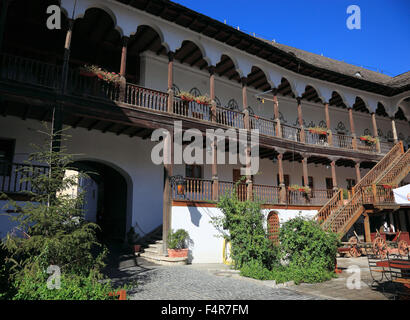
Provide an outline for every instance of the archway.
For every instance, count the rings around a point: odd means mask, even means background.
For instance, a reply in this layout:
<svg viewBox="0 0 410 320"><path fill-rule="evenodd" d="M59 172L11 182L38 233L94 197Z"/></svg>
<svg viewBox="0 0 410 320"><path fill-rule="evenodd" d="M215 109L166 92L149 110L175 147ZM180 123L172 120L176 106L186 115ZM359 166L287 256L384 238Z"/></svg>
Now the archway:
<svg viewBox="0 0 410 320"><path fill-rule="evenodd" d="M80 161L75 161L71 166L79 171L86 173L89 178L80 180L80 187L84 189L85 193L85 201L84 206L85 216L87 220L95 222L102 228L98 234L99 240L106 243L117 242L123 242L126 236L127 220L127 196L128 192L127 181L119 171L110 166L103 163L89 160L82 160Z"/></svg>

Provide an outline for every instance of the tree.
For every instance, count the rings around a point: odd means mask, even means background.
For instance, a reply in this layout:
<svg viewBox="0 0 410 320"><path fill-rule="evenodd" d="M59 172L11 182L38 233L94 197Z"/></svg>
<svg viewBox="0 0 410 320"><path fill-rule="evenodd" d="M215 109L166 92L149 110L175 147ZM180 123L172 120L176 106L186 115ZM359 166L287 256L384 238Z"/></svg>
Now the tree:
<svg viewBox="0 0 410 320"><path fill-rule="evenodd" d="M23 177L22 182L31 186L31 191L27 191L30 200L21 205L8 198L8 207L15 211L9 217L18 224L17 229L21 231L20 235L8 234L5 244L11 254L6 260L14 263L13 269L16 273L33 269L44 271L50 265L58 265L63 272L87 276L92 272L97 275L104 265L103 261L107 253L107 249L101 246L97 241L96 234L98 227L95 223L85 221L83 209L84 197L84 190L79 189L79 179L86 176L85 172L72 175L66 173L76 169L69 167L73 160L74 155L68 153L66 145L69 136L61 132L57 136L61 138L61 147L57 149L51 147L56 140L57 134L51 132L45 124L45 130L39 132L44 136L44 144L40 146L33 145L35 151L30 155L25 167L20 169ZM32 164L42 164L48 167L47 173L41 172ZM75 196L66 191L72 189L78 190Z"/></svg>

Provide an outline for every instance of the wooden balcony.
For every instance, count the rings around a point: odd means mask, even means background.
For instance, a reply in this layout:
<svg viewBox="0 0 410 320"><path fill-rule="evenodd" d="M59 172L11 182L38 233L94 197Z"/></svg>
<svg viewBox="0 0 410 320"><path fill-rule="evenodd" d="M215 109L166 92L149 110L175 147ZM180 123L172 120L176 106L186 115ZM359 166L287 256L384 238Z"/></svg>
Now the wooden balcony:
<svg viewBox="0 0 410 320"><path fill-rule="evenodd" d="M312 190L307 194L300 191L286 191L286 204L280 203L280 187L276 186L262 185L254 184L252 187L253 195L253 199L264 205L277 205L302 206L323 206L333 195L333 190ZM185 178L185 184L181 187L174 183L171 187L172 199L175 201L213 203L225 195L230 195L235 189L235 182L218 181L218 195L214 198L213 191L213 180ZM240 201L246 201L247 195L247 187L245 183L239 183L236 188L236 195Z"/></svg>
<svg viewBox="0 0 410 320"><path fill-rule="evenodd" d="M300 144L299 148L306 151L306 146L315 146L322 147L321 151L332 149L334 153L347 152L351 158L351 151L370 154L379 157L374 146L365 145L361 142L357 142L358 146L354 148L353 137L346 135L332 134L332 144L328 136L312 133L305 129L302 136L301 128L282 124L278 133L276 121L253 115L248 117L242 112L221 107L217 107L213 118L211 105L200 104L195 101L185 101L177 97L173 97L173 104L172 111L169 111L168 102L169 98L168 93L143 87L130 83L123 82L115 83L108 83L97 78L87 76L74 69L69 70L66 89L62 92L61 84L62 67L25 58L4 54L0 58L1 65L0 72L0 83L13 85L13 96L19 95L19 91L16 86L19 85L24 88L47 90L53 94L49 99L58 96L59 101L69 100L73 98L88 99L92 98L93 101L104 100L107 104L125 106L133 110L145 110L150 111L178 119L190 121L203 121L203 128L210 125L240 129L248 128L253 129L258 129L262 137L276 139L277 143L286 148L290 141ZM394 144L384 141L381 145L382 153L386 153ZM80 103L87 106L87 100ZM267 145L273 145L270 141ZM246 125L245 121L250 121Z"/></svg>
<svg viewBox="0 0 410 320"><path fill-rule="evenodd" d="M30 183L27 179L28 176L37 174L39 175L48 174L48 166L34 165L28 166L27 164L15 163L4 162L0 162L0 193L13 194L22 194L20 193L35 191Z"/></svg>

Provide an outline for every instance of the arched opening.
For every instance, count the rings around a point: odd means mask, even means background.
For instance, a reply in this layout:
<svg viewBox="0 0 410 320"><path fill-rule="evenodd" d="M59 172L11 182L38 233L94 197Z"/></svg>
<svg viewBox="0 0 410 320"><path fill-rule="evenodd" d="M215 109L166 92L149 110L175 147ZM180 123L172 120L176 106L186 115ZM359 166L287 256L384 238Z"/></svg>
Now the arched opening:
<svg viewBox="0 0 410 320"><path fill-rule="evenodd" d="M401 107L398 107L398 109L394 116L394 118L398 120L402 120L407 121L407 119Z"/></svg>
<svg viewBox="0 0 410 320"><path fill-rule="evenodd" d="M343 100L343 99L339 93L333 90L331 98L329 100L329 105L335 106L343 108L347 108Z"/></svg>
<svg viewBox="0 0 410 320"><path fill-rule="evenodd" d="M377 116L378 115L384 117L388 117L388 115L385 109L385 108L382 103L378 102L377 107L375 112Z"/></svg>
<svg viewBox="0 0 410 320"><path fill-rule="evenodd" d="M68 22L65 16L62 14L61 30L51 30L47 28L47 20L49 16L47 13L47 7L54 5L59 5L59 1L55 0L41 0L34 1L16 0L10 2L7 13L3 43L3 52L11 55L28 57L45 62L52 63L61 63L64 52L64 44L66 32L68 28Z"/></svg>
<svg viewBox="0 0 410 320"><path fill-rule="evenodd" d="M127 196L128 192L127 181L119 171L110 166L100 162L86 160L74 161L71 166L79 171L87 174L89 178L80 180L80 187L85 190L84 208L86 220L95 222L100 226L101 230L98 234L99 240L106 243L119 242L123 242L125 238L127 230Z"/></svg>
<svg viewBox="0 0 410 320"><path fill-rule="evenodd" d="M233 61L230 57L226 55L222 55L220 61L216 64L215 69L215 73L220 77L225 77L229 79L230 80L234 80L238 82L240 82L240 76L235 67L235 65Z"/></svg>
<svg viewBox="0 0 410 320"><path fill-rule="evenodd" d="M322 102L322 100L320 99L318 94L315 88L309 85L308 84L305 88L305 92L302 94L301 98L306 100L310 102L311 101L315 102L316 103Z"/></svg>
<svg viewBox="0 0 410 320"><path fill-rule="evenodd" d="M270 89L271 87L267 80L265 73L259 68L254 66L253 66L250 73L247 76L247 84L249 87L253 87L257 90L266 91Z"/></svg>
<svg viewBox="0 0 410 320"><path fill-rule="evenodd" d="M269 240L271 240L273 244L278 245L279 243L279 231L280 225L278 213L276 211L272 211L268 213L267 222L267 226L268 236Z"/></svg>
<svg viewBox="0 0 410 320"><path fill-rule="evenodd" d="M359 97L356 97L355 104L354 102L353 107L352 105L353 110L366 113L369 113L369 110L366 105L363 99Z"/></svg>
<svg viewBox="0 0 410 320"><path fill-rule="evenodd" d="M184 40L180 48L176 50L174 58L179 61L182 64L187 64L191 66L192 67L197 67L202 70L204 68L208 66L207 62L204 58L202 52L198 46L193 42L188 40Z"/></svg>
<svg viewBox="0 0 410 320"><path fill-rule="evenodd" d="M285 78L282 78L281 80L281 84L279 85L277 89L278 89L277 92L284 96L290 95L288 96L295 98L295 96L293 92L292 88L289 81Z"/></svg>

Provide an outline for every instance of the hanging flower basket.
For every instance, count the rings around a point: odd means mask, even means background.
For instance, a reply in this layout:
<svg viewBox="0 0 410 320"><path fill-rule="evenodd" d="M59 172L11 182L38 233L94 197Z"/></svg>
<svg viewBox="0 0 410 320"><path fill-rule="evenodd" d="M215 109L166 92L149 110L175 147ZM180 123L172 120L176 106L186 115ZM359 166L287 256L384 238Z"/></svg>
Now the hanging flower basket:
<svg viewBox="0 0 410 320"><path fill-rule="evenodd" d="M181 91L177 96L183 100L186 101L193 101L195 97L191 94L187 92L183 91Z"/></svg>
<svg viewBox="0 0 410 320"><path fill-rule="evenodd" d="M311 192L311 191L310 187L305 186L293 185L291 186L289 186L288 189L290 191L297 191L306 193L306 194Z"/></svg>
<svg viewBox="0 0 410 320"><path fill-rule="evenodd" d="M360 139L362 141L364 141L369 144L376 144L378 139L368 135L364 135L366 136L361 136Z"/></svg>
<svg viewBox="0 0 410 320"><path fill-rule="evenodd" d="M205 96L201 96L195 97L195 101L199 104L205 105L209 105L211 103L211 99L208 96L204 95Z"/></svg>
<svg viewBox="0 0 410 320"><path fill-rule="evenodd" d="M327 135L327 130L326 128L318 127L310 127L312 128L308 128L308 131L313 134L326 135Z"/></svg>
<svg viewBox="0 0 410 320"><path fill-rule="evenodd" d="M383 184L383 186L382 184L383 188L387 189L391 189L394 187L392 185L388 184Z"/></svg>
<svg viewBox="0 0 410 320"><path fill-rule="evenodd" d="M112 83L117 83L121 80L121 76L118 74L114 72L109 72L97 66L93 65L86 65L82 67L79 70L80 75L88 77L97 77L101 80Z"/></svg>

